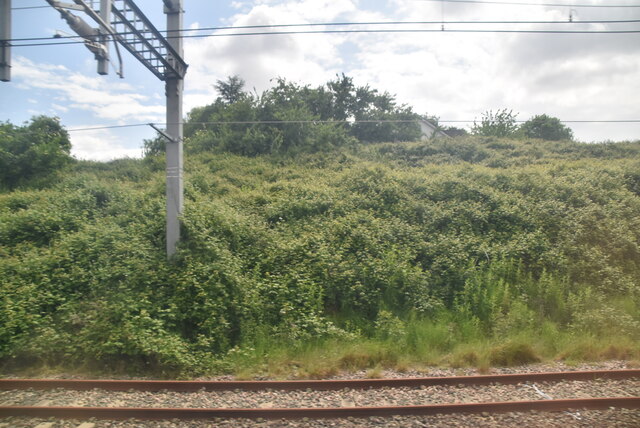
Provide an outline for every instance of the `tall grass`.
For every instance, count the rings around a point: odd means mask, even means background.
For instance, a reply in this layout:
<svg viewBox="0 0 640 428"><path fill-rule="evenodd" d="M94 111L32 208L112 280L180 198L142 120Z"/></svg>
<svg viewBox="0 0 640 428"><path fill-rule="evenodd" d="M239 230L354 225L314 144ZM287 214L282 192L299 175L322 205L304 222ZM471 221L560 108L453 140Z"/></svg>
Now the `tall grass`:
<svg viewBox="0 0 640 428"><path fill-rule="evenodd" d="M427 320L411 320L407 322L400 337L378 338L323 339L295 344L288 342L264 339L266 346L259 348L244 346L230 353L223 359L226 370L242 378L270 377L275 378L323 378L336 375L343 371L362 371L383 376L383 370L428 372L432 367L473 368L483 373L495 366L519 366L533 363L561 361L570 364L601 361L614 359L619 360L640 361L640 343L622 334L615 334L605 338L586 333L562 330L556 325L546 320L540 329L495 336L485 334L468 322L452 323L446 319L441 321ZM470 337L455 332L477 333Z"/></svg>

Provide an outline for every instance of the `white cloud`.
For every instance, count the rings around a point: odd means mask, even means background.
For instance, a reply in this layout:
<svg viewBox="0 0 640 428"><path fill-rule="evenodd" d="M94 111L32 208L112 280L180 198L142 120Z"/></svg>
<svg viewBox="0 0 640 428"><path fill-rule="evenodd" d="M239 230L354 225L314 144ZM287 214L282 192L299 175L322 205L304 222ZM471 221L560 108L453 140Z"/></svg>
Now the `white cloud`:
<svg viewBox="0 0 640 428"><path fill-rule="evenodd" d="M79 159L87 159L101 161L106 161L126 157L138 158L142 156L142 148L129 148L122 144L122 138L115 135L108 130L102 129L100 130L95 130L72 132L69 133L72 145L72 155Z"/></svg>
<svg viewBox="0 0 640 428"><path fill-rule="evenodd" d="M436 33L261 36L216 37L186 41L186 55L191 63L186 82L187 93L185 111L195 106L210 103L216 95L212 87L216 80L237 74L246 80L248 89L255 87L259 92L272 86L270 79L277 77L312 85L324 83L340 72L354 77L355 83L395 93L398 102L413 105L418 112L438 115L443 119L472 120L488 109L510 108L520 113L519 119L526 119L535 114L548 113L564 119L640 118L640 108L635 100L640 97L638 37L634 35L574 35L490 34L438 32ZM567 8L515 7L498 7L494 5L438 3L394 0L385 11L370 9L375 7L366 2L317 0L293 1L262 0L251 2L234 2L237 13L225 21L228 26L345 21L494 20L568 20ZM603 132L594 132L594 127L577 126L585 131L576 133L579 138L600 140ZM581 11L580 19L613 19L621 17L605 10L601 16L590 15L591 11ZM612 134L628 138L638 138L637 128L630 126L626 135L619 127ZM446 24L447 29L469 28L461 24ZM412 28L441 28L437 25ZM497 28L496 24L479 28Z"/></svg>
<svg viewBox="0 0 640 428"><path fill-rule="evenodd" d="M246 81L246 89L261 92L273 85L272 79L279 77L304 84L321 85L340 73L354 77L355 83L396 94L397 102L411 104L417 112L433 114L449 120L472 120L488 109L508 108L520 113L518 118L526 120L533 115L545 113L567 120L592 119L640 119L640 81L637 77L640 71L640 34L602 35L491 34L436 32L400 34L323 34L185 38L185 60L190 64L185 81L184 114L194 107L211 103L217 95L213 87L216 81L237 74ZM400 0L373 2L357 0L236 0L231 5L234 15L220 19L221 24L235 26L332 22L478 20L568 20L569 9L462 3L455 4ZM102 123L163 122L165 111L163 93L144 92L140 85L99 79L92 75L73 72L64 66L31 61L18 56L14 58L15 85L21 88L36 89L50 99L31 107L56 113L69 109L68 116L81 109ZM570 125L580 140L640 139L639 124ZM79 153L107 153L107 148L130 154L140 149L125 149L110 133L78 134L73 137ZM592 8L572 13L575 19L639 19L640 10L615 10ZM211 16L198 16L198 22L186 23L192 30L211 25ZM468 28L468 24L445 24L447 30ZM103 152L98 143L98 138L108 139ZM411 28L441 28L437 25L417 25ZM559 27L560 28L606 28L602 26ZM496 29L499 25L491 24L480 28ZM229 33L219 30L216 35ZM519 25L519 29L533 28Z"/></svg>
<svg viewBox="0 0 640 428"><path fill-rule="evenodd" d="M289 80L312 84L320 84L325 82L342 69L343 59L337 48L345 42L346 38L340 35L321 36L315 35L269 35L257 36L217 37L201 39L187 39L185 46L185 56L191 64L185 81L186 92L209 96L208 103L216 97L212 86L216 81L231 75L240 75L246 82L249 90L255 89L260 92L272 86L272 78L285 77ZM245 13L239 13L229 19L227 24L236 26L302 23L334 20L340 16L356 10L355 2L348 0L331 1L325 0L307 0L292 2L258 2ZM293 30L290 28L281 28L272 31ZM220 31L216 34L229 33ZM196 57L197 61L189 60ZM247 8L242 4L241 9Z"/></svg>
<svg viewBox="0 0 640 428"><path fill-rule="evenodd" d="M23 57L17 57L14 61L14 67L16 79L22 87L29 89L42 89L52 91L54 95L50 97L64 102L66 107L90 112L97 118L117 121L121 123L135 121L162 121L164 117L165 107L161 104L152 103L149 96L140 94L138 89L126 83L119 83L108 82L71 71L64 66L42 63L36 63Z"/></svg>
<svg viewBox="0 0 640 428"><path fill-rule="evenodd" d="M637 77L640 66L640 56L637 49L640 38L636 35L590 35L464 34L430 33L361 35L350 39L357 45L356 66L345 72L355 76L358 82L397 94L397 100L414 106L418 112L427 112L445 119L471 120L487 109L511 108L520 113L519 119L525 120L536 114L547 113L565 119L615 119L640 117L640 106L636 101L640 96L640 81ZM451 7L447 3L444 19L495 20L565 20L564 11L536 8L493 8L490 15L482 15L480 7L456 5ZM638 125L600 125L594 126L575 125L577 137L586 140L603 140L607 134L614 139L639 138ZM409 20L436 20L442 16L439 6L398 1L396 15L386 19ZM448 29L461 28L447 24Z"/></svg>
<svg viewBox="0 0 640 428"><path fill-rule="evenodd" d="M68 107L53 103L50 105L53 107L54 111L66 112L70 110L69 109Z"/></svg>

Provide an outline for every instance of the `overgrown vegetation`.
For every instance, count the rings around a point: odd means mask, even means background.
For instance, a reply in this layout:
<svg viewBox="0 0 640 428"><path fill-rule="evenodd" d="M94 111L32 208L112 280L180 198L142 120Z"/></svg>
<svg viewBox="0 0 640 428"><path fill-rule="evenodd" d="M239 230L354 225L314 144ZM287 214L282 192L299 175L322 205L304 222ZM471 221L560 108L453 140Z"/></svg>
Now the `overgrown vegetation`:
<svg viewBox="0 0 640 428"><path fill-rule="evenodd" d="M549 141L573 140L573 131L565 125L557 118L548 116L545 114L534 116L520 125L517 124L517 116L519 115L511 110L503 109L494 112L490 110L483 113L479 124L475 120L470 132L476 136L497 137L504 138L509 137L521 139L526 138L539 139ZM459 135L452 133L451 136Z"/></svg>
<svg viewBox="0 0 640 428"><path fill-rule="evenodd" d="M67 131L60 124L58 119L41 116L37 116L23 126L15 126L9 123L0 123L0 189L12 189L22 184L28 183L32 186L46 183L54 177L56 173L72 162L70 154L71 145Z"/></svg>
<svg viewBox="0 0 640 428"><path fill-rule="evenodd" d="M479 136L508 137L514 136L518 130L518 126L516 122L517 113L514 114L512 110L503 109L494 112L490 110L483 113L480 123L476 123L475 120L472 128L472 133Z"/></svg>
<svg viewBox="0 0 640 428"><path fill-rule="evenodd" d="M185 136L190 139L190 152L200 152L223 151L246 155L316 152L351 145L357 141L370 142L413 141L420 138L420 127L416 121L421 118L409 106L397 104L394 97L386 92L380 92L367 86L357 87L349 77L342 75L324 85L314 88L308 85L303 86L277 78L274 86L260 95L244 91L244 83L237 75L216 83L216 87L220 95L213 104L192 110L185 125Z"/></svg>
<svg viewBox="0 0 640 428"><path fill-rule="evenodd" d="M277 80L275 87L259 96L245 92L238 77L216 83L220 96L213 104L193 110L186 125L185 205L182 242L174 261L166 262L164 250L164 164L162 139L146 141L146 159L126 159L104 163L71 160L66 132L55 119L36 118L24 127L0 126L1 191L0 196L0 364L7 369L44 366L174 376L234 372L243 378L255 375L321 377L343 370L368 369L373 377L389 366L398 370L433 364L479 367L524 364L551 359L578 361L609 358L640 359L640 142L584 144L571 141L570 130L543 114L518 127L512 111L489 112L468 136L404 143L389 141L417 139L416 116L409 107L397 105L392 96L364 87L356 88L348 77L341 76L318 89ZM564 131L561 141L553 141L552 130ZM367 118L387 120L393 122L367 122Z"/></svg>
<svg viewBox="0 0 640 428"><path fill-rule="evenodd" d="M403 368L415 364L488 365L525 363L547 358L587 359L612 357L639 358L640 209L640 143L599 144L549 143L469 137L418 143L374 144L294 157L271 155L251 158L227 153L200 153L187 156L183 243L173 264L166 264L164 253L163 161L158 157L101 163L80 162L58 183L45 190L22 189L0 194L0 355L5 365L53 365L185 375L233 370L247 376L264 370L274 375L322 376L343 369L387 367Z"/></svg>
<svg viewBox="0 0 640 428"><path fill-rule="evenodd" d="M563 140L573 140L573 133L571 129L561 123L559 119L552 117L542 114L544 115L537 115L530 119L521 126L520 130L525 137L556 141Z"/></svg>

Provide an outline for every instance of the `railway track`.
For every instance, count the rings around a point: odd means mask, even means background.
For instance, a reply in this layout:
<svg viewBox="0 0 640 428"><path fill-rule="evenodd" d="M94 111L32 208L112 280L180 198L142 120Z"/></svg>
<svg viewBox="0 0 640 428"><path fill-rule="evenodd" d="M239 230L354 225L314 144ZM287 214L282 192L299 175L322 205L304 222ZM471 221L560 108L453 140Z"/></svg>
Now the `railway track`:
<svg viewBox="0 0 640 428"><path fill-rule="evenodd" d="M401 415L472 414L491 414L534 411L543 412L555 412L573 409L640 409L640 370L601 370L585 371L496 375L386 379L283 381L147 381L113 380L0 379L0 389L9 393L23 391L30 393L52 391L108 391L115 393L131 394L135 391L143 391L147 394L179 393L185 396L185 403L189 403L188 393L207 394L242 393L254 395L263 391L301 391L309 393L320 391L388 390L392 389L415 395L435 388L437 394L445 388L490 387L494 385L515 385L521 389L528 386L538 394L534 399L523 400L513 399L513 393L504 400L465 402L440 402L416 405L358 405L347 401L338 406L324 406L305 407L303 402L300 406L284 408L270 405L265 408L244 408L224 406L214 407L194 407L186 405L178 407L137 407L134 400L118 406L105 406L16 405L0 406L0 418L13 417L50 418L84 420L91 418L113 420L120 420L133 418L142 420L175 419L185 420L218 418L269 419L294 419L359 418ZM593 383L592 389L597 389L604 382L630 382L632 386L627 386L623 396L578 397L553 399L535 385L549 385L559 382Z"/></svg>

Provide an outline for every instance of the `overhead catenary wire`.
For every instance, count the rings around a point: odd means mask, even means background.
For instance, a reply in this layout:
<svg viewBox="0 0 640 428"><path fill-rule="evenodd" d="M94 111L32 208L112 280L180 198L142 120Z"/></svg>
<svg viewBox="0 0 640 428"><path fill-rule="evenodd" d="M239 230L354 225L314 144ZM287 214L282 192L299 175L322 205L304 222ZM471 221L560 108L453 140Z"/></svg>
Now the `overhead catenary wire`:
<svg viewBox="0 0 640 428"><path fill-rule="evenodd" d="M576 4L554 3L543 3L521 2L493 1L485 0L419 0L417 1L430 2L474 4L486 4L512 6L530 6L553 7L587 8L640 8L640 4L636 5L630 4ZM13 7L12 10L24 10L49 8L49 6L28 6L24 7Z"/></svg>
<svg viewBox="0 0 640 428"><path fill-rule="evenodd" d="M640 23L640 19L625 19L623 20L583 20L579 21L535 20L489 20L485 21L463 20L435 21L381 21L359 22L336 22L314 23L275 24L259 25L233 26L222 26L195 28L181 29L180 32L184 33L208 31L223 31L232 30L290 28L313 27L324 26L328 27L351 26L380 26L387 25L392 26L415 25L434 25L438 24L455 25L463 24L474 25L502 24L507 25L530 25L534 24L541 25L569 25L573 26L577 25L598 24L629 24ZM29 37L27 38L14 38L6 41L10 42L44 41L53 39L50 37ZM187 35L180 36L181 38L196 37L212 37L215 35ZM176 38L170 35L171 31L163 30L159 30L160 33L167 34L169 39ZM55 36L54 39L61 39L74 38L78 36ZM117 32L116 35L121 36L132 34L129 32ZM226 35L235 35L236 33L223 34Z"/></svg>
<svg viewBox="0 0 640 428"><path fill-rule="evenodd" d="M281 120L245 121L209 121L187 122L191 125L264 125L297 124L334 124L338 125L343 124L366 123L417 123L424 119L402 119L398 120ZM146 122L142 123L116 125L94 126L79 128L69 128L66 132L74 132L100 130L122 128L143 127L151 125L160 126L165 126L170 124L166 122ZM640 119L621 119L619 120L559 120L563 123L640 123ZM477 119L469 120L438 120L439 124L448 123L472 123L477 122ZM525 120L516 120L515 123L525 123Z"/></svg>
<svg viewBox="0 0 640 428"><path fill-rule="evenodd" d="M228 37L239 36L267 36L309 34L345 34L368 33L477 33L511 34L515 33L524 34L640 34L640 29L636 30L521 30L499 29L490 30L472 29L376 29L372 30L366 29L358 30L341 30L299 31L261 32L234 33L218 34L192 35L185 35L178 37L182 39L193 38ZM30 43L11 44L12 47L26 47L79 44L85 43L80 41L62 41L58 42ZM175 36L168 36L167 39L179 38Z"/></svg>
<svg viewBox="0 0 640 428"><path fill-rule="evenodd" d="M294 31L266 31L200 34L183 34L179 36L168 35L167 39L178 38L197 38L243 36L287 35L302 34L381 33L427 33L438 32L461 33L517 33L540 34L627 34L640 33L640 30L539 30L529 29L525 30L511 29L480 29L466 28L458 29L432 28L409 29L388 28L384 29L333 29ZM197 28L180 30L186 33L193 32L250 29L265 29L311 27L323 26L328 27L351 26L369 26L430 25L453 24L476 25L498 24L511 25L536 24L540 25L609 24L630 24L640 22L640 20L600 20L578 21L439 21L399 21L377 22L347 22L283 24ZM335 123L402 123L417 122L413 120L400 120L338 121L328 121L310 120L308 121L271 121L199 122L191 124L203 125L252 124ZM525 3L460 0L432 0L453 3L475 3L533 5L579 7L640 7L640 5L589 5L538 3ZM67 131L74 132L107 129L124 128L148 126L148 123L100 126L70 129ZM33 43L11 44L16 47L59 45L85 43L81 41L50 41L42 43ZM638 123L640 120L580 120L578 121L560 121L564 123ZM476 120L441 120L440 123L472 123ZM51 38L34 38L13 39L8 42L45 40L51 40ZM28 9L46 8L50 6L32 6L13 9ZM515 121L521 123L525 121Z"/></svg>
<svg viewBox="0 0 640 428"><path fill-rule="evenodd" d="M93 126L78 128L71 128L65 130L68 132L86 131L97 130L101 130L121 128L127 128L136 127L149 126L149 123L138 123L134 124L114 125L107 125ZM167 124L161 123L153 123L159 125L165 125Z"/></svg>
<svg viewBox="0 0 640 428"><path fill-rule="evenodd" d="M166 34L168 39L182 38L195 38L272 35L360 33L410 33L443 32L470 33L539 33L562 34L621 34L638 33L640 30L552 30L548 29L542 30L529 29L525 30L509 29L481 29L469 28L457 29L445 28L444 25L534 25L563 25L620 24L632 24L640 22L638 19L620 19L616 20L523 20L459 20L383 21L304 23L252 25L238 26L215 26L198 28L180 29L181 35L177 37L172 35L166 29L159 32ZM294 31L278 31L227 33L203 34L183 34L187 33L209 31L222 31L256 29L298 28L305 27L338 27L373 26L436 25L441 25L436 29L426 29L422 28L414 29L334 29ZM51 37L39 37L17 38L7 40L12 46L19 47L70 44L79 44L83 41L67 42L58 40L69 38L56 36L57 41L53 41ZM44 43L30 43L12 44L16 42L26 42L29 41L43 41ZM115 35L129 35L129 32L120 32Z"/></svg>
<svg viewBox="0 0 640 428"><path fill-rule="evenodd" d="M522 2L499 1L485 0L418 0L416 1L429 2L449 3L478 4L485 4L511 6L530 6L553 7L587 8L640 8L640 4L580 4L558 3L544 3Z"/></svg>

